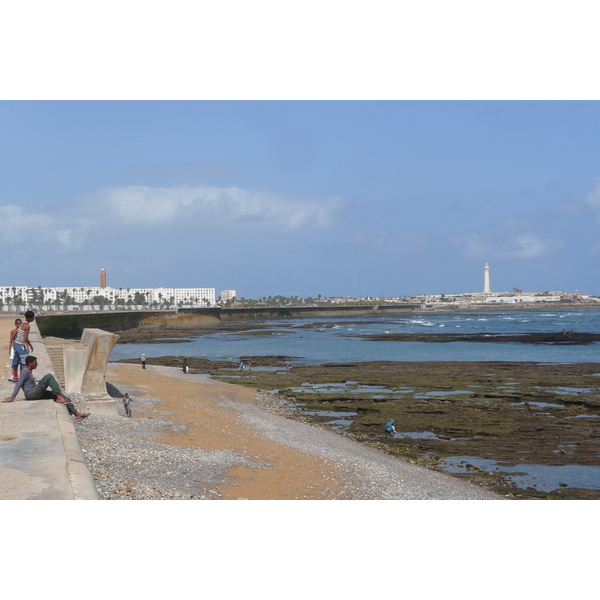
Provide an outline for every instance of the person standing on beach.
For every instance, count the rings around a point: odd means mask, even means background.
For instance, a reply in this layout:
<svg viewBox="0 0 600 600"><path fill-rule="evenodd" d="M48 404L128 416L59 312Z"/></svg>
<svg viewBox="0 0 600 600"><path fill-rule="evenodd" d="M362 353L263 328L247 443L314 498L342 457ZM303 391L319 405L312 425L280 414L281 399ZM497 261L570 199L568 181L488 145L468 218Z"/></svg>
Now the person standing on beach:
<svg viewBox="0 0 600 600"><path fill-rule="evenodd" d="M188 369L187 360L188 359L184 358L183 365L183 372L187 374L188 373Z"/></svg>
<svg viewBox="0 0 600 600"><path fill-rule="evenodd" d="M15 327L10 333L9 343L5 346L9 349L9 359L11 362L11 366L13 374L12 378L8 380L14 382L18 381L19 373L18 369L20 361L19 357L15 351L13 346L13 342L17 333L17 332L22 324L22 320L18 317L15 321Z"/></svg>
<svg viewBox="0 0 600 600"><path fill-rule="evenodd" d="M34 321L35 315L34 311L27 311L25 314L25 322L22 323L12 338L12 345L14 349L15 357L12 361L17 361L17 356L20 363L21 363L21 372L26 365L26 359L29 353L33 351L33 347L29 340L30 323Z"/></svg>
<svg viewBox="0 0 600 600"><path fill-rule="evenodd" d="M131 404L131 398L130 398L128 393L126 393L123 399L123 404L126 414L130 419L132 415L131 412L130 402Z"/></svg>
<svg viewBox="0 0 600 600"><path fill-rule="evenodd" d="M145 354L142 354L141 361L142 368L145 369L146 367L146 358Z"/></svg>
<svg viewBox="0 0 600 600"><path fill-rule="evenodd" d="M14 388L12 396L3 400L3 402L13 402L21 388L27 400L53 399L55 402L63 404L67 407L68 412L75 417L78 421L88 417L90 413L81 413L76 410L71 400L62 393L60 386L53 375L49 373L43 376L36 385L32 372L38 365L36 356L29 355L26 359L26 365L22 370L18 381ZM52 391L46 391L49 386Z"/></svg>

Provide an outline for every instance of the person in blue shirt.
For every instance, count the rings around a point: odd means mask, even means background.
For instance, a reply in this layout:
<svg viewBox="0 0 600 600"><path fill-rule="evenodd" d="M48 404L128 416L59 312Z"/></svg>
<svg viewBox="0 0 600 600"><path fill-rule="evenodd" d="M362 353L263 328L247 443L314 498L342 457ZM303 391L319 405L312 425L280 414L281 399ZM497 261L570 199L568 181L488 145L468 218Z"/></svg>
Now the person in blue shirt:
<svg viewBox="0 0 600 600"><path fill-rule="evenodd" d="M396 433L396 430L394 425L395 421L396 420L391 420L386 423L384 427L384 431L389 434L393 437Z"/></svg>

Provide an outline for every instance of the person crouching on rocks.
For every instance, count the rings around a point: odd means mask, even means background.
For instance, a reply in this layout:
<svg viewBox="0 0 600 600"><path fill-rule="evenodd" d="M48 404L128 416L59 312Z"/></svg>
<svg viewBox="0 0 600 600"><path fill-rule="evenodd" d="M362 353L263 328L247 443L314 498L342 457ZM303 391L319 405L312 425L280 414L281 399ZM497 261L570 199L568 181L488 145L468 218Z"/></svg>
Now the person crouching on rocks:
<svg viewBox="0 0 600 600"><path fill-rule="evenodd" d="M386 423L384 427L384 431L389 434L390 434L391 438L395 436L396 432L395 425L394 427L395 420L391 420Z"/></svg>
<svg viewBox="0 0 600 600"><path fill-rule="evenodd" d="M22 387L26 399L30 400L51 399L66 406L69 413L74 416L78 421L88 417L90 413L82 413L77 411L70 399L65 396L62 392L60 386L53 375L49 373L43 376L36 385L32 372L38 365L36 356L29 355L25 360L25 366L22 370L16 385L10 398L6 398L3 402L13 402L19 391ZM46 391L49 386L52 391Z"/></svg>
<svg viewBox="0 0 600 600"><path fill-rule="evenodd" d="M125 395L123 399L123 405L127 416L131 418L132 415L131 410L131 405L130 407L131 399L128 393L125 393Z"/></svg>

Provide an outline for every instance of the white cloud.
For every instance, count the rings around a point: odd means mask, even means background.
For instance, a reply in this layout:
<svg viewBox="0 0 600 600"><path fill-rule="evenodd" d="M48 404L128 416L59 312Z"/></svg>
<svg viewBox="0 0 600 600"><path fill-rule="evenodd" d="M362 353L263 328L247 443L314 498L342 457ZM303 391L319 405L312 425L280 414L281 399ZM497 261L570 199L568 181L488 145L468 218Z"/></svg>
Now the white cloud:
<svg viewBox="0 0 600 600"><path fill-rule="evenodd" d="M234 225L242 227L251 226L255 228L282 230L315 229L328 226L334 223L336 213L342 208L344 202L339 198L332 198L320 201L314 200L299 200L268 192L247 191L236 187L220 188L205 186L190 187L184 186L169 188L153 188L141 186L101 189L83 200L85 204L94 207L103 206L106 210L105 216L116 220L116 224L165 225L180 220L186 223L191 222L200 228L211 228Z"/></svg>
<svg viewBox="0 0 600 600"><path fill-rule="evenodd" d="M590 193L586 197L584 201L588 206L594 210L600 210L600 177L597 177L594 183L594 187Z"/></svg>
<svg viewBox="0 0 600 600"><path fill-rule="evenodd" d="M457 243L463 246L463 254L469 258L478 258L490 254L490 245L481 234L471 234L458 239Z"/></svg>
<svg viewBox="0 0 600 600"><path fill-rule="evenodd" d="M496 257L530 259L539 257L547 253L549 246L542 238L535 234L531 233L526 233L517 236L507 241L505 236L496 231L488 235L476 234L471 234L457 239L453 242L463 248L463 256L470 258L483 258L487 259Z"/></svg>
<svg viewBox="0 0 600 600"><path fill-rule="evenodd" d="M538 236L532 233L526 233L517 237L504 247L508 248L499 254L506 257L530 259L539 257L546 253L548 247L545 241Z"/></svg>
<svg viewBox="0 0 600 600"><path fill-rule="evenodd" d="M27 210L23 207L16 205L5 205L0 207L0 242L7 244L25 244L26 247L30 247L38 242L55 245L64 245L64 233L59 230L56 218L53 216L38 210Z"/></svg>
<svg viewBox="0 0 600 600"><path fill-rule="evenodd" d="M30 248L47 251L82 250L92 238L101 239L101 243L109 243L117 237L120 241L138 236L151 235L156 239L157 230L176 238L181 229L220 232L229 236L245 232L266 234L270 232L300 232L332 226L345 202L340 198L316 199L296 199L268 192L247 191L236 187L226 188L181 186L170 188L155 188L140 186L101 189L85 197L49 207L31 210L15 205L0 206L0 244L7 245L27 239Z"/></svg>

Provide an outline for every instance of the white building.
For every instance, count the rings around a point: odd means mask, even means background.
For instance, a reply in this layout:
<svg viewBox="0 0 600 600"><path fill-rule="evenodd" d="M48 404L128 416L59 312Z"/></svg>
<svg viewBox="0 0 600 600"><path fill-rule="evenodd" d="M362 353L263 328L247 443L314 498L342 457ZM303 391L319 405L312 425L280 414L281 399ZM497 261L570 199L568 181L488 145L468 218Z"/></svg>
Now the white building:
<svg viewBox="0 0 600 600"><path fill-rule="evenodd" d="M172 295L175 300L175 304L208 306L211 306L215 304L215 288L187 288L185 289L172 289Z"/></svg>
<svg viewBox="0 0 600 600"><path fill-rule="evenodd" d="M15 304L14 300L19 298L21 302L26 303L27 301L27 286L4 286L0 288L0 299L4 305L13 305Z"/></svg>
<svg viewBox="0 0 600 600"><path fill-rule="evenodd" d="M15 305L15 299L19 300L16 304L32 306L47 306L59 304L98 304L97 299L101 297L106 299L106 304L151 305L155 303L160 305L189 306L213 306L216 302L214 288L121 288L117 289L108 287L51 287L3 286L0 290L0 301L3 306Z"/></svg>
<svg viewBox="0 0 600 600"><path fill-rule="evenodd" d="M236 291L234 290L223 290L220 295L223 302L226 302L235 298L236 298Z"/></svg>
<svg viewBox="0 0 600 600"><path fill-rule="evenodd" d="M486 298L486 302L491 303L495 302L498 303L513 303L536 302L560 302L562 296L556 295L516 295L512 296L499 296Z"/></svg>

